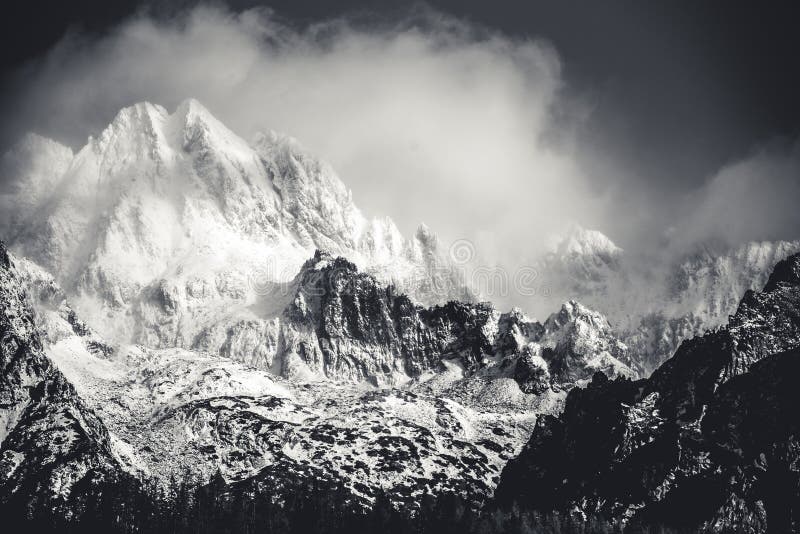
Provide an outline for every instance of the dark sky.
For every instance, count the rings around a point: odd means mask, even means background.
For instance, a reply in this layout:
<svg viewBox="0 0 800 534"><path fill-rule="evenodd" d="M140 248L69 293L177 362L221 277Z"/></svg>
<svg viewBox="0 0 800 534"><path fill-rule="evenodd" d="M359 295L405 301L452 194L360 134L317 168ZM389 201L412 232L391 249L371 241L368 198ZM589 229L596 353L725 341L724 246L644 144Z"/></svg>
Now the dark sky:
<svg viewBox="0 0 800 534"><path fill-rule="evenodd" d="M664 185L680 181L684 186L699 182L727 161L743 157L753 145L775 137L796 138L800 132L800 34L797 2L761 2L678 0L658 2L618 0L598 2L570 0L506 2L502 1L444 0L428 2L439 9L518 37L542 37L552 42L560 54L570 89L593 100L592 138L598 150L623 151L620 157L649 169L648 174ZM15 71L50 49L69 29L101 34L143 6L142 2L72 0L28 0L6 8L0 34L4 83ZM263 2L232 0L226 3L235 9L267 4L280 15L300 25L339 14L361 12L389 18L408 3L386 0L381 2L282 0ZM192 2L149 2L150 9L169 11ZM3 105L10 106L8 91L2 91Z"/></svg>

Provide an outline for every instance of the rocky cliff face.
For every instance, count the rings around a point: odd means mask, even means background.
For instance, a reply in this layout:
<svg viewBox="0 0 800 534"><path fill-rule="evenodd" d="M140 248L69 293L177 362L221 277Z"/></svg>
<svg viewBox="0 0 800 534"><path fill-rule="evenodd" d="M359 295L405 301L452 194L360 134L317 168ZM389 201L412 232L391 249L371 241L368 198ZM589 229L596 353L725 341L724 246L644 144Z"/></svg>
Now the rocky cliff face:
<svg viewBox="0 0 800 534"><path fill-rule="evenodd" d="M504 506L516 501L522 506L623 519L631 524L656 524L737 532L786 531L797 529L798 479L796 388L791 386L800 355L800 255L779 262L761 293L747 292L727 326L682 344L677 353L646 380L610 380L598 373L585 389L574 389L569 393L563 415L541 417L524 451L505 468L495 497Z"/></svg>
<svg viewBox="0 0 800 534"><path fill-rule="evenodd" d="M122 471L111 445L109 434L104 424L80 398L72 385L45 354L23 280L18 276L4 245L0 243L0 396L0 502L5 505L12 503L35 514L37 509L66 513L81 500L88 487L101 481L117 477Z"/></svg>
<svg viewBox="0 0 800 534"><path fill-rule="evenodd" d="M315 371L330 378L402 384L413 379L418 381L425 373L443 371L445 362L457 364L467 378L481 372L485 375L511 369L523 353L541 359L550 379L547 386L565 387L590 377L596 369L602 369L612 375L634 375L626 347L615 338L606 320L600 315L572 301L542 324L528 319L518 311L502 314L487 303L472 304L453 301L428 308L419 307L392 287L384 287L371 276L360 272L347 260L318 253L303 269L293 285L295 296L283 314L281 335L284 369L299 360Z"/></svg>
<svg viewBox="0 0 800 534"><path fill-rule="evenodd" d="M237 354L248 354L247 363L288 378L323 378L346 382L367 382L374 385L401 385L444 370L445 361L458 366L466 377L492 369L513 376L517 357L524 352L543 364L546 372L553 368L552 381L548 378L546 386L564 387L590 377L595 370L602 369L612 375L634 376L636 368L625 346L616 339L607 321L600 315L574 302L568 303L543 324L527 319L518 311L502 314L487 303L467 303L455 301L426 308L418 305L392 286L385 286L369 274L361 273L354 264L343 258L318 252L291 282L271 288L270 302L284 304L283 312L268 319L255 316L233 322L226 319L200 333L194 344L196 348L216 352L236 359Z"/></svg>

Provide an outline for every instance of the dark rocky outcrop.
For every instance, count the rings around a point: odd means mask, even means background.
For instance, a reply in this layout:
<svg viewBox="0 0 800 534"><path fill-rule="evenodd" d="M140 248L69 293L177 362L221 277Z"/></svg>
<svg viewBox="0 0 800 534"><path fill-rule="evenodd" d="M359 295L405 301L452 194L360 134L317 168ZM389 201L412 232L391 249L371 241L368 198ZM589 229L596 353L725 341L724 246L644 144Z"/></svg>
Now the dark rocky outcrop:
<svg viewBox="0 0 800 534"><path fill-rule="evenodd" d="M44 354L24 285L14 272L13 265L4 245L0 243L0 377L0 505L14 507L34 515L41 509L51 514L60 509L62 514L77 512L74 507L89 486L120 476L121 470L111 451L109 435L104 425L78 396L74 388Z"/></svg>
<svg viewBox="0 0 800 534"><path fill-rule="evenodd" d="M393 286L384 287L372 277L358 271L355 265L341 257L334 258L318 251L300 272L298 294L284 315L296 329L312 328L316 335L316 347L303 343L302 353L308 360L322 362L326 375L335 377L350 374L347 369L356 365L366 377L374 377L394 371L413 377L424 371L439 368L442 357L459 357L468 369L476 369L484 355L493 353L493 341L486 328L493 319L494 310L490 305L453 302L429 308L418 307L405 295L397 293ZM325 267L312 268L324 261Z"/></svg>
<svg viewBox="0 0 800 534"><path fill-rule="evenodd" d="M611 380L598 373L586 389L572 389L562 415L541 417L530 440L520 455L506 466L496 493L496 503L503 508L515 502L523 507L543 511L553 510L625 521L630 529L649 525L736 532L788 532L800 529L800 456L798 403L800 395L797 385L800 360L800 254L778 263L763 292L748 292L726 327L683 343L674 356L645 381Z"/></svg>
<svg viewBox="0 0 800 534"><path fill-rule="evenodd" d="M284 352L294 352L311 367L334 379L366 379L378 384L393 372L413 378L427 371L441 371L443 360L457 360L469 376L485 366L487 358L506 357L515 362L521 356L525 356L519 368L511 374L526 392L540 392L550 386L551 375L559 387L589 378L594 371L587 362L588 357L606 353L607 359L597 363L610 373L615 373L614 365L631 364L626 347L615 338L606 319L571 300L543 324L526 318L517 310L501 314L489 303L452 302L427 308L416 305L392 286L384 287L368 274L362 273L348 260L318 251L305 265L296 279L297 294L284 314L291 333L284 332ZM530 383L535 374L536 384Z"/></svg>

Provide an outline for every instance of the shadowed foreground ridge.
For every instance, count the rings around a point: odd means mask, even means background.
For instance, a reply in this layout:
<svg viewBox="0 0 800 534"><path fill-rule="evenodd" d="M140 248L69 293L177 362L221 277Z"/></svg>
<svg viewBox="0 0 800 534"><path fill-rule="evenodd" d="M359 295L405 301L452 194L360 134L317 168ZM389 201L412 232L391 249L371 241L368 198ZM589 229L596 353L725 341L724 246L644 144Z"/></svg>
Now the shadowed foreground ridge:
<svg viewBox="0 0 800 534"><path fill-rule="evenodd" d="M500 508L518 507L546 512L555 510L576 515L622 521L632 530L651 525L728 532L791 532L800 528L800 440L800 391L796 385L800 368L800 254L779 262L762 293L747 292L727 326L683 343L673 357L657 369L649 379L633 381L622 378L611 381L598 372L587 388L571 390L562 415L541 417L524 451L505 466L495 497Z"/></svg>
<svg viewBox="0 0 800 534"><path fill-rule="evenodd" d="M22 287L10 270L10 260L4 244L0 242L0 394L0 508L6 525L12 519L7 511L22 515L29 513L31 518L46 524L50 516L62 517L82 514L92 490L102 484L119 482L125 478L112 452L106 427L78 396L74 388L46 356Z"/></svg>

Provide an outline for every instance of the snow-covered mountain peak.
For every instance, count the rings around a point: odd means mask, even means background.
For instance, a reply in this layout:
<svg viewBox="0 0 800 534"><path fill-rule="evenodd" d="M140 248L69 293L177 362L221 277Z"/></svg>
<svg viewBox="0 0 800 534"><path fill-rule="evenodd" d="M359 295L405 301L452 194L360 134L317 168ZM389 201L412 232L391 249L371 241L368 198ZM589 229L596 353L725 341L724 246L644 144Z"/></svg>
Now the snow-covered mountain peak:
<svg viewBox="0 0 800 534"><path fill-rule="evenodd" d="M562 304L560 311L552 315L547 321L556 324L563 324L574 321L579 318L584 318L589 322L604 326L607 326L608 323L605 317L600 313L590 309L575 300L570 300Z"/></svg>
<svg viewBox="0 0 800 534"><path fill-rule="evenodd" d="M599 312L589 308L574 300L570 300L564 303L559 311L549 316L544 324L545 332L556 334L560 336L570 336L588 343L592 343L603 338L617 345L616 336L605 316ZM620 347L620 353L624 352L626 348Z"/></svg>
<svg viewBox="0 0 800 534"><path fill-rule="evenodd" d="M551 238L551 252L559 257L584 256L598 256L610 259L617 257L624 251L608 237L600 231L584 228L576 223L571 223L565 232L560 235Z"/></svg>
<svg viewBox="0 0 800 534"><path fill-rule="evenodd" d="M367 219L354 204L352 195L330 166L311 155L292 138L272 133L257 136L252 146L234 133L197 101L189 98L172 113L157 105L142 102L122 109L106 129L72 157L70 150L36 137L24 143L36 145L16 153L20 164L10 166L9 182L20 185L0 194L4 211L0 221L0 235L7 235L12 248L52 272L73 297L81 314L108 338L124 342L132 340L160 347L197 343L195 337L210 327L223 328L226 320L267 319L281 309L262 294L274 285L292 280L305 260L318 248L347 258L385 283L393 283L420 303L442 302L465 295L458 273L441 268L448 262L436 249L436 240L430 230L406 239L389 217Z"/></svg>
<svg viewBox="0 0 800 534"><path fill-rule="evenodd" d="M207 149L222 151L231 154L237 154L244 159L253 159L253 148L220 121L196 99L190 98L182 102L169 119L175 124L175 128L182 133L183 149L189 151Z"/></svg>
<svg viewBox="0 0 800 534"><path fill-rule="evenodd" d="M195 98L190 97L183 100L176 108L175 115L183 118L185 124L189 125L199 122L206 122L218 123L221 125L206 107Z"/></svg>
<svg viewBox="0 0 800 534"><path fill-rule="evenodd" d="M531 317L524 312L521 308L517 307L512 307L508 314L509 317L520 323L532 323L536 321L536 319Z"/></svg>
<svg viewBox="0 0 800 534"><path fill-rule="evenodd" d="M138 131L150 129L154 129L156 124L168 116L167 110L161 106L150 103L146 102L138 102L119 110L108 126L101 132L97 139L100 140L110 138L116 133L128 130L133 131Z"/></svg>
<svg viewBox="0 0 800 534"><path fill-rule="evenodd" d="M87 146L84 150L89 149L97 155L118 156L133 155L143 158L153 157L152 151L160 145L166 145L167 141L163 137L163 125L168 117L168 113L163 107L154 105L147 102L140 102L127 107L120 110L108 126L96 137L90 137Z"/></svg>
<svg viewBox="0 0 800 534"><path fill-rule="evenodd" d="M180 103L172 114L161 106L147 102L136 103L120 110L112 121L97 138L90 138L86 148L111 165L128 164L139 164L143 161L150 161L169 166L185 158L187 154L199 152L208 157L213 152L221 159L249 165L254 158L253 149L243 140L212 115L201 103L194 99L188 99Z"/></svg>

